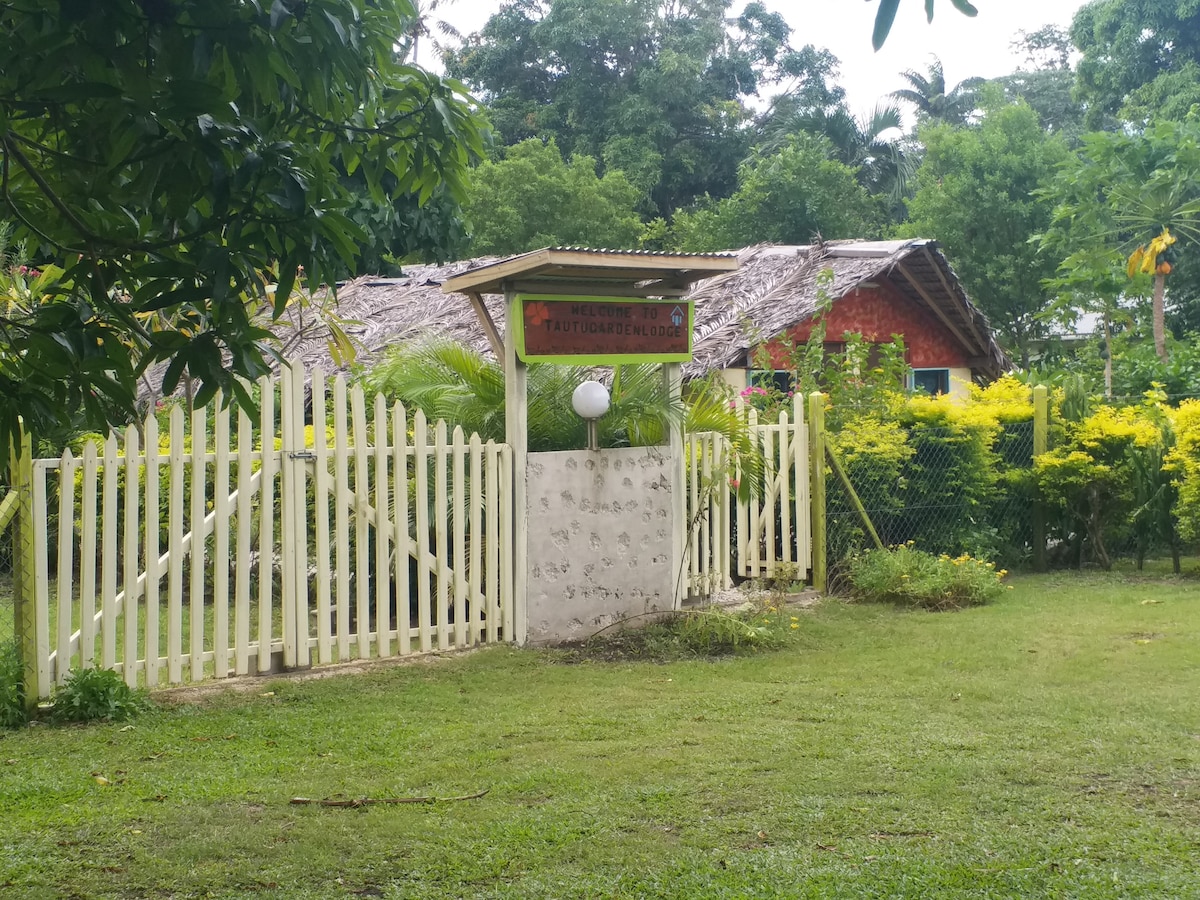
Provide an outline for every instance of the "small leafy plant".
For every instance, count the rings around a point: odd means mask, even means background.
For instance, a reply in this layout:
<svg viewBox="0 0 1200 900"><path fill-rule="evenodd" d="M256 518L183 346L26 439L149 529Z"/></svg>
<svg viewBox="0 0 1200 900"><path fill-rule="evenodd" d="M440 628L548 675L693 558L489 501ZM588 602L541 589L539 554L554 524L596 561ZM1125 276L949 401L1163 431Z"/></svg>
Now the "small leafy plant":
<svg viewBox="0 0 1200 900"><path fill-rule="evenodd" d="M996 570L994 564L964 554L954 558L944 554L937 556L915 549L910 543L888 549L868 551L852 559L849 568L849 579L855 594L860 600L891 602L906 606L935 610L949 610L984 604L1001 593L1006 570Z"/></svg>
<svg viewBox="0 0 1200 900"><path fill-rule="evenodd" d="M750 611L732 611L713 606L687 612L673 623L676 639L682 650L705 655L718 655L740 652L777 649L785 643L788 630L776 606Z"/></svg>
<svg viewBox="0 0 1200 900"><path fill-rule="evenodd" d="M23 675L21 663L14 643L10 642L0 645L0 727L11 728L24 724L27 720L27 716L24 702Z"/></svg>
<svg viewBox="0 0 1200 900"><path fill-rule="evenodd" d="M751 653L782 648L795 636L800 626L798 616L790 615L790 610L772 603L752 608L729 609L717 606L710 606L673 613L658 621L639 627L627 627L594 635L580 647L578 653L588 657L607 660L640 659L663 661L685 658L708 657Z"/></svg>
<svg viewBox="0 0 1200 900"><path fill-rule="evenodd" d="M131 689L114 670L87 668L72 671L64 683L54 694L50 711L51 721L59 722L123 721L137 716L151 707L150 701L144 692Z"/></svg>

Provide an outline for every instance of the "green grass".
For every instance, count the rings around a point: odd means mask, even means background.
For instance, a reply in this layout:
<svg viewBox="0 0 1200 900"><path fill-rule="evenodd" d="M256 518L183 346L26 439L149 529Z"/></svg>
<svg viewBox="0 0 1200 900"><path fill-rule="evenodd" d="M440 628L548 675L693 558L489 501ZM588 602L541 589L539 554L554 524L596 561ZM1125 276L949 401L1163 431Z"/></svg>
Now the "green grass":
<svg viewBox="0 0 1200 900"><path fill-rule="evenodd" d="M582 661L576 652L493 650L319 681L253 681L251 691L179 697L129 726L35 727L0 736L0 894L24 897L410 898L697 897L1184 897L1200 896L1200 712L1196 662L1200 633L1200 585L1193 581L1123 575L1024 577L996 603L962 612L938 614L828 602L802 614L799 642L778 653L665 663ZM458 796L487 789L486 797L458 802L349 809L289 805L290 797Z"/></svg>

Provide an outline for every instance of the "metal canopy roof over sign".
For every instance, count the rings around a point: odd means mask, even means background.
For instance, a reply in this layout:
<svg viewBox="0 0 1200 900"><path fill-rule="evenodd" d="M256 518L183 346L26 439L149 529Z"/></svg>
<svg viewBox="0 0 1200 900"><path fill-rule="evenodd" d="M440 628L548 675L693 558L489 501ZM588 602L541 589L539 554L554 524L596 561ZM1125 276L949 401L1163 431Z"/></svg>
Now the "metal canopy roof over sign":
<svg viewBox="0 0 1200 900"><path fill-rule="evenodd" d="M469 294L499 293L507 290L638 297L681 297L691 284L704 279L734 271L739 267L735 254L721 253L688 254L640 251L603 250L583 248L544 248L497 262L450 278L441 286L444 293L462 292Z"/></svg>

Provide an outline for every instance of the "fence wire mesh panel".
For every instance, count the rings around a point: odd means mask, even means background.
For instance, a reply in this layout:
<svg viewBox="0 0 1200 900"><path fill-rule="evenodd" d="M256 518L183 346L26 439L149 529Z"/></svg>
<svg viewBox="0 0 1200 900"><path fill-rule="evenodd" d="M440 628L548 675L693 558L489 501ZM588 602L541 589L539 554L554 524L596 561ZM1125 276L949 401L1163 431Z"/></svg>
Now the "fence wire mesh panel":
<svg viewBox="0 0 1200 900"><path fill-rule="evenodd" d="M955 555L966 553L1011 567L1029 561L1033 544L1033 422L1005 425L991 442L982 431L951 427L902 426L876 423L860 428L849 426L829 435L830 446L884 546L912 543L920 550ZM834 474L827 478L827 542L831 572L835 574L844 560L874 545L848 487Z"/></svg>
<svg viewBox="0 0 1200 900"><path fill-rule="evenodd" d="M35 605L31 644L37 664L37 695L42 698L74 668L96 666L118 670L130 685L155 686L309 665L514 640L511 581L501 575L512 553L511 449L412 415L335 377L328 393L323 376L313 376L308 410L303 373L287 369L277 381L260 380L257 416L217 405L188 413L179 405L72 453L32 462L32 578L22 580ZM1 608L11 623L11 599Z"/></svg>

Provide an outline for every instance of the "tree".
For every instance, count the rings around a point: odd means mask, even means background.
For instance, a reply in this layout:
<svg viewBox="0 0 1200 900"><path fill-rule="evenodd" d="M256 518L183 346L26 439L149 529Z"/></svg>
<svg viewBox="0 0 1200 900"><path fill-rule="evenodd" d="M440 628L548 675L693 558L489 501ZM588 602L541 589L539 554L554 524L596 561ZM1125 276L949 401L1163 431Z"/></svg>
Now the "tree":
<svg viewBox="0 0 1200 900"><path fill-rule="evenodd" d="M745 126L753 116L746 103L765 85L802 77L806 66L821 63L815 55L792 51L787 42L790 30L780 14L768 12L761 2L750 2L739 16L729 15L730 0L704 0L663 4L655 0L511 0L447 59L447 71L466 82L483 101L504 145L533 137L556 140L564 155L587 154L607 168L619 168L652 198L654 211L664 216L700 195L727 196L734 187L738 162L746 156L750 134Z"/></svg>
<svg viewBox="0 0 1200 900"><path fill-rule="evenodd" d="M1194 117L1184 122L1161 122L1140 134L1098 133L1086 136L1081 152L1064 166L1046 195L1056 203L1055 223L1086 235L1088 240L1129 253L1160 235L1172 232L1180 241L1180 247L1168 256L1166 269L1157 265L1157 252L1151 270L1154 280L1152 299L1153 334L1157 355L1166 363L1168 356L1165 334L1165 279L1174 262L1195 254L1200 238L1200 120ZM1130 276L1135 275L1137 266L1130 264Z"/></svg>
<svg viewBox="0 0 1200 900"><path fill-rule="evenodd" d="M918 134L927 151L915 177L916 193L909 205L910 220L899 229L902 236L935 238L943 245L973 299L1007 343L1027 366L1031 343L1044 328L1037 316L1046 302L1043 281L1053 275L1057 261L1041 257L1029 238L1044 232L1050 221L1053 202L1036 194L1068 152L1061 138L1044 133L1033 110L1023 103L990 107L978 127L958 128L943 124L925 126Z"/></svg>
<svg viewBox="0 0 1200 900"><path fill-rule="evenodd" d="M687 251L709 251L727 249L765 241L805 245L818 236L829 239L871 237L879 232L880 207L858 182L856 170L830 158L831 147L826 139L798 134L779 152L754 156L739 169L738 188L728 199L702 202L695 210L678 212L672 226L672 238L679 249Z"/></svg>
<svg viewBox="0 0 1200 900"><path fill-rule="evenodd" d="M994 80L1004 89L1006 98L1012 103L1022 99L1036 111L1044 130L1064 135L1071 144L1077 144L1083 131L1084 107L1073 95L1075 76L1070 63L1071 44L1068 32L1055 26L1046 26L1033 32L1021 32L1011 45L1014 52L1024 53L1024 62L1015 72Z"/></svg>
<svg viewBox="0 0 1200 900"><path fill-rule="evenodd" d="M400 49L403 57L415 65L420 63L420 53L424 40L429 40L436 57L449 49L434 37L436 32L452 40L462 40L462 35L445 19L435 17L440 8L453 4L456 0L413 0L414 12L407 33L402 37Z"/></svg>
<svg viewBox="0 0 1200 900"><path fill-rule="evenodd" d="M770 153L786 145L791 135L804 133L826 137L832 146L834 159L856 170L859 183L871 194L886 196L899 218L916 163L902 132L903 124L901 112L894 104L879 103L868 117L855 117L842 103L832 110L815 109L806 113L797 110L783 116L778 109L764 129L764 139L756 149L759 154Z"/></svg>
<svg viewBox="0 0 1200 900"><path fill-rule="evenodd" d="M595 159L580 154L564 163L556 143L531 139L508 148L500 161L482 163L476 170L463 210L471 233L470 248L473 255L518 253L546 246L583 246L628 249L636 247L643 228L636 209L640 195L620 171L611 171L602 177L597 176Z"/></svg>
<svg viewBox="0 0 1200 900"><path fill-rule="evenodd" d="M941 61L934 55L929 66L927 75L914 70L907 70L899 74L911 87L891 92L889 96L895 99L910 103L916 108L919 118L951 124L963 124L976 109L979 101L979 89L986 80L976 77L968 78L948 90Z"/></svg>
<svg viewBox="0 0 1200 900"><path fill-rule="evenodd" d="M1102 128L1106 117L1115 115L1141 123L1150 117L1146 113L1156 109L1160 115L1182 118L1192 103L1200 102L1200 90L1194 81L1200 58L1200 6L1192 0L1093 0L1078 10L1071 25L1071 40L1081 53L1077 69L1077 93L1087 108L1087 126L1094 129ZM1161 108L1178 92L1179 100L1165 110Z"/></svg>
<svg viewBox="0 0 1200 900"><path fill-rule="evenodd" d="M1042 247L1051 253L1070 251L1062 260L1054 277L1047 280L1046 287L1056 294L1043 315L1068 325L1074 325L1082 314L1098 314L1101 319L1104 394L1111 401L1114 387L1113 342L1116 324L1128 318L1120 300L1128 293L1129 285L1125 275L1125 261L1121 254L1080 236L1070 234L1069 229L1053 228L1041 238Z"/></svg>
<svg viewBox="0 0 1200 900"><path fill-rule="evenodd" d="M276 312L288 301L299 272L314 289L353 265L368 237L349 217L354 194L343 179L357 176L376 205L407 197L418 207L441 189L460 196L470 157L482 144L467 98L451 84L398 61L393 46L414 12L409 0L330 0L318 3L199 0L120 0L98 5L75 0L31 0L0 9L7 56L0 72L0 217L16 221L38 265L58 262L62 274L39 285L35 303L0 320L0 432L11 437L21 415L36 429L82 408L94 424L131 416L136 372L156 360L171 358L163 386L169 392L186 372L202 383L197 401L265 371L262 353L268 334L251 320L273 292ZM186 307L193 312L185 325L173 326L170 311ZM155 331L143 324L150 316L169 324Z"/></svg>

